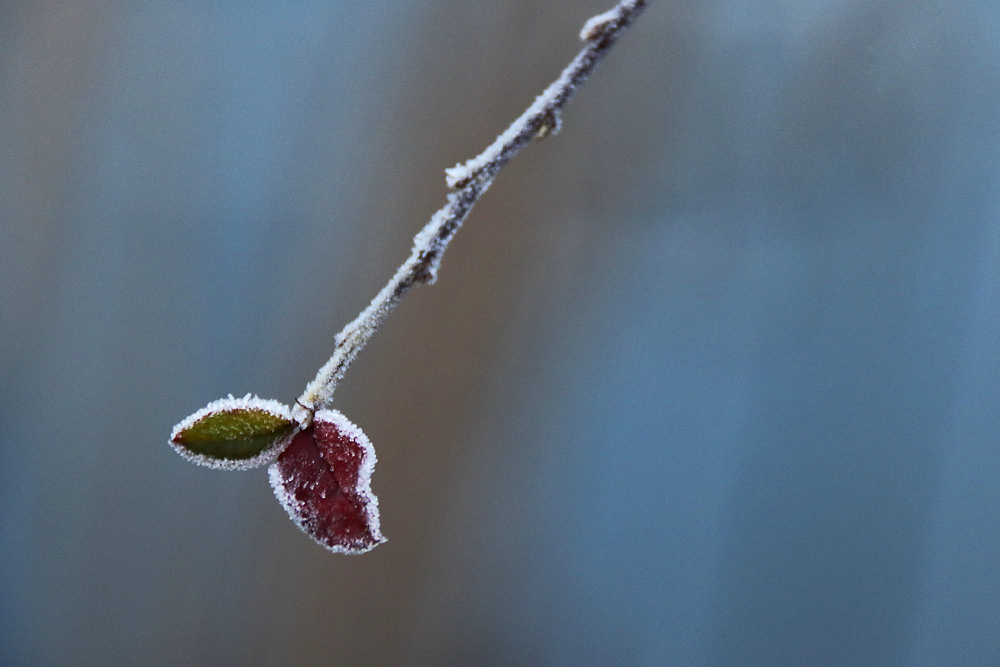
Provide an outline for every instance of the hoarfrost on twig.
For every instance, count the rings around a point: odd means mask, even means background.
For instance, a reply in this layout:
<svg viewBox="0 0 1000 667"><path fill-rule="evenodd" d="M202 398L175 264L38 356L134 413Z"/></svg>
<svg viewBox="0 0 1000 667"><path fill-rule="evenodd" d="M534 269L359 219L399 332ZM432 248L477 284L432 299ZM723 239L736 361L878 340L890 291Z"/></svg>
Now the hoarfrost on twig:
<svg viewBox="0 0 1000 667"><path fill-rule="evenodd" d="M446 182L453 192L449 193L445 204L415 237L411 255L366 309L337 335L335 352L296 402L295 417L304 427L310 422L314 411L331 406L334 389L350 364L404 294L415 284L434 282L445 249L475 204L488 188L502 167L532 140L557 132L560 126L561 113L578 86L584 82L620 35L634 20L646 5L646 0L622 0L613 9L587 20L580 37L588 43L551 85L480 155L446 170Z"/></svg>

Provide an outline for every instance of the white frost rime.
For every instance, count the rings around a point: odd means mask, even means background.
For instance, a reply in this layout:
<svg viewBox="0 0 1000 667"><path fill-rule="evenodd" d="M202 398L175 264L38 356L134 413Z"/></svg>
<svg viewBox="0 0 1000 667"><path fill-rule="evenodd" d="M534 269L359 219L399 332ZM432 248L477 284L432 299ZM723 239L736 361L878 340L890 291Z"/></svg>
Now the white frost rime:
<svg viewBox="0 0 1000 667"><path fill-rule="evenodd" d="M447 202L415 237L411 255L366 309L337 336L334 354L299 398L294 413L301 424L306 425L313 410L330 406L336 386L357 354L406 292L417 283L434 283L443 253L475 204L488 188L502 167L533 139L559 131L562 111L577 88L584 82L617 39L645 7L646 0L622 0L612 9L588 20L580 36L588 43L554 82L480 155L446 170L446 183L455 190L449 194Z"/></svg>

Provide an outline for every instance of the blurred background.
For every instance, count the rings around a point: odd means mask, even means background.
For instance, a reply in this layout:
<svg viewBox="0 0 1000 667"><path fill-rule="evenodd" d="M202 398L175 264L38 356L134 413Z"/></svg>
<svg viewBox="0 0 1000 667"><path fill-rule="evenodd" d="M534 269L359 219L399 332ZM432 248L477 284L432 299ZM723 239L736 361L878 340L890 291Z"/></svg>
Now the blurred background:
<svg viewBox="0 0 1000 667"><path fill-rule="evenodd" d="M217 397L250 392L291 403L331 352L334 334L367 303L408 253L412 236L445 200L444 169L477 154L553 79L579 48L579 27L611 0L307 0L284 2L6 0L0 6L0 659L3 665L998 665L1000 653L1000 4L973 0L655 0L567 109L561 135L533 145L500 176L446 254L438 284L413 291L354 365L338 391L336 406L366 431L379 452L374 481L388 543L359 558L329 554L298 531L272 496L264 470L227 474L187 464L166 445L173 424Z"/></svg>

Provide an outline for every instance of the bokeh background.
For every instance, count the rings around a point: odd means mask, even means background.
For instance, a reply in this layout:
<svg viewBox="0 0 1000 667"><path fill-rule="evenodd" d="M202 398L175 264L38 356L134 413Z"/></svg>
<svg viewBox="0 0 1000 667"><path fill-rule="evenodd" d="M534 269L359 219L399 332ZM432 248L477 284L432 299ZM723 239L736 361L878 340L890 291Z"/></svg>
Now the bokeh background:
<svg viewBox="0 0 1000 667"><path fill-rule="evenodd" d="M216 397L251 392L290 403L327 357L335 332L367 303L409 251L411 236L445 200L443 169L476 154L551 81L579 47L577 31L607 0L302 0L295 2L5 0L0 7L0 659L3 665L998 665L1000 653L1000 4L974 0L655 0L564 114L563 133L532 146L501 175L446 254L438 284L413 291L362 355L339 389L336 406L368 432L380 456L374 479L388 543L362 557L332 556L299 532L273 498L264 471L219 473L183 462L165 443L173 424Z"/></svg>

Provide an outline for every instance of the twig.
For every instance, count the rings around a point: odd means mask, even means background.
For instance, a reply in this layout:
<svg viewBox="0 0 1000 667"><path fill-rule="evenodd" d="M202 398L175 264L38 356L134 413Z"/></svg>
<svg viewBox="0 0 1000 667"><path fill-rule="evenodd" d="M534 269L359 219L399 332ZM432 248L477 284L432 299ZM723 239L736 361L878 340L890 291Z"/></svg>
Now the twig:
<svg viewBox="0 0 1000 667"><path fill-rule="evenodd" d="M316 410L330 407L336 386L353 360L406 292L415 285L435 281L443 252L475 204L486 191L502 167L534 138L540 138L559 131L561 113L578 86L586 80L620 35L634 20L646 5L646 0L622 0L612 9L588 20L581 31L581 38L588 43L556 80L483 153L461 165L446 170L446 182L454 191L448 194L447 202L414 238L412 254L399 268L393 277L366 308L335 337L336 347L333 355L298 399L294 415L303 427L311 422L312 415Z"/></svg>

